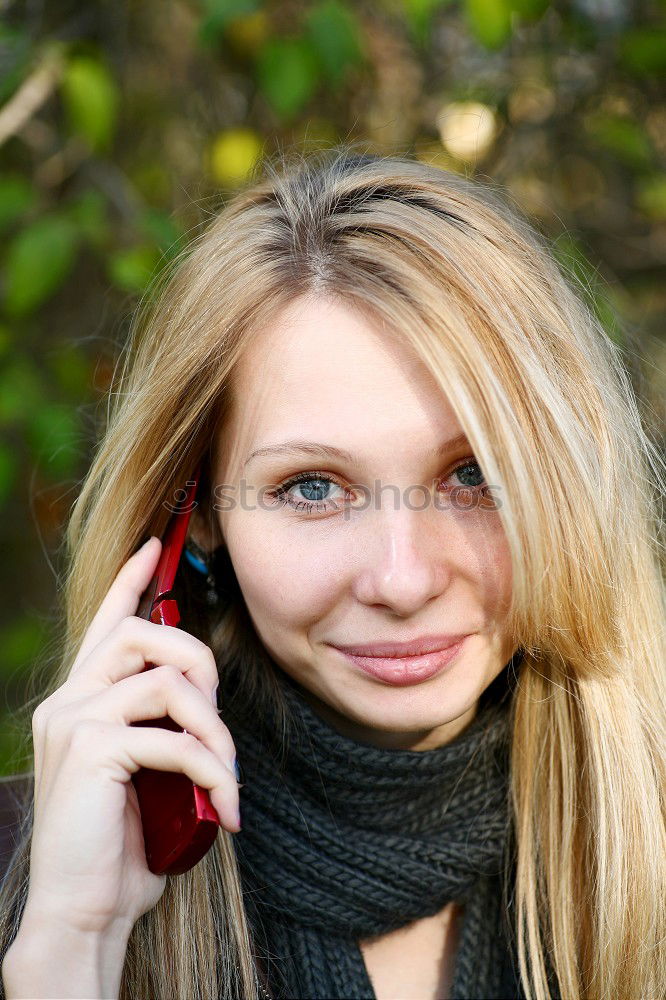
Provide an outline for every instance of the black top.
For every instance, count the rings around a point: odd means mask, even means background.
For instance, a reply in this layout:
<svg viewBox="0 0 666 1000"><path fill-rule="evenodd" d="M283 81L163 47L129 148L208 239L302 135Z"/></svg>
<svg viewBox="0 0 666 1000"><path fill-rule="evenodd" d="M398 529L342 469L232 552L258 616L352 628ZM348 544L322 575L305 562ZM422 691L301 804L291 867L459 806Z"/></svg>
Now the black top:
<svg viewBox="0 0 666 1000"><path fill-rule="evenodd" d="M4 881L13 855L18 845L19 828L25 798L32 783L32 776L23 774L0 778L0 884ZM512 967L505 970L506 1000L514 1000L525 996L517 978L516 964ZM260 977L265 980L265 971L260 963L259 968ZM556 989L551 996L556 998L560 995Z"/></svg>

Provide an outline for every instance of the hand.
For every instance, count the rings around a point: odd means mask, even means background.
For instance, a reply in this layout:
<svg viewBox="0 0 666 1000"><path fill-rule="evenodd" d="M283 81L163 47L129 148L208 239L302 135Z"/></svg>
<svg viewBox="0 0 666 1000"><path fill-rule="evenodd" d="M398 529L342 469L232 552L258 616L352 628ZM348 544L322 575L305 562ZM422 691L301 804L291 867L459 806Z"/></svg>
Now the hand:
<svg viewBox="0 0 666 1000"><path fill-rule="evenodd" d="M182 629L149 622L134 616L141 596L153 576L162 542L154 537L123 565L88 629L66 682L37 708L33 716L35 763L34 823L31 850L30 882L25 914L48 912L78 931L105 933L114 927L130 927L159 900L166 885L166 875L154 875L147 867L138 801L131 777L141 767L184 773L196 784L208 790L222 826L234 833L240 830L238 788L233 766L235 750L231 734L216 712L218 676L214 654L206 645ZM129 726L134 721L161 718L168 715L188 732L178 734L161 728ZM147 662L157 665L144 671Z"/></svg>

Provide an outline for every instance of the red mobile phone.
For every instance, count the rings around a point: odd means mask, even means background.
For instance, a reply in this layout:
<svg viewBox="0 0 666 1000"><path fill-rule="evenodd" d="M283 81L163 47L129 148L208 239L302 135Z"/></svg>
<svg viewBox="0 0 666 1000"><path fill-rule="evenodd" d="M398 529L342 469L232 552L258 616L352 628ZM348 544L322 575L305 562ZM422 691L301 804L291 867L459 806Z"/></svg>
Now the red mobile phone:
<svg viewBox="0 0 666 1000"><path fill-rule="evenodd" d="M154 874L182 874L197 864L210 848L216 837L220 821L206 790L195 784L185 774L140 768L132 777L140 808L148 867ZM141 598L136 615L157 624L177 626L180 620L179 608L171 593L180 560L199 479L199 467L187 483L184 496L175 509L163 536L162 552L152 579ZM137 726L155 726L183 733L184 728L167 716L160 719L152 719L130 723ZM143 669L151 669L156 665L148 662Z"/></svg>

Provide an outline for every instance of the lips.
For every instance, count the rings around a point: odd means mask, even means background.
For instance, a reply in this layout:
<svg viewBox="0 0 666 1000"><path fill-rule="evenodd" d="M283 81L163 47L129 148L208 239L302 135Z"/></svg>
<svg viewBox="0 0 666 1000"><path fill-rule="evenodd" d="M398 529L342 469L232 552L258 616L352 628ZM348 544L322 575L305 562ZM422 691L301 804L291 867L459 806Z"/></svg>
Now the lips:
<svg viewBox="0 0 666 1000"><path fill-rule="evenodd" d="M382 683L398 687L420 684L454 667L465 647L466 635L455 643L444 648L440 646L433 650L419 654L397 656L393 655L358 655L340 647L332 647L356 669ZM420 640L420 644L433 645L434 638L429 636L427 640ZM399 644L398 648L404 650L405 646L413 648L417 643L413 641L409 644ZM375 644L371 649L386 648L386 644ZM397 644L393 643L388 646L394 650ZM450 636L445 640L450 642Z"/></svg>
<svg viewBox="0 0 666 1000"><path fill-rule="evenodd" d="M335 645L338 649L350 655L366 657L401 658L420 655L445 650L455 645L465 638L470 633L462 633L458 634L443 634L426 636L403 642L381 642L356 645Z"/></svg>

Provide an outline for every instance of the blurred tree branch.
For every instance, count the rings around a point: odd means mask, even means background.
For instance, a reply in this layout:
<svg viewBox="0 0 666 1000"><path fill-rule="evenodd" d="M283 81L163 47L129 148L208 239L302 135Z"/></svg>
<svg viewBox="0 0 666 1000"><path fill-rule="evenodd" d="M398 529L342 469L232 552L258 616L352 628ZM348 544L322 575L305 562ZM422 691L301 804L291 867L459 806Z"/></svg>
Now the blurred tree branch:
<svg viewBox="0 0 666 1000"><path fill-rule="evenodd" d="M50 45L45 50L37 66L29 75L0 111L0 145L4 144L10 137L20 132L23 128L50 97L55 90L64 72L65 62L63 51L60 45Z"/></svg>

